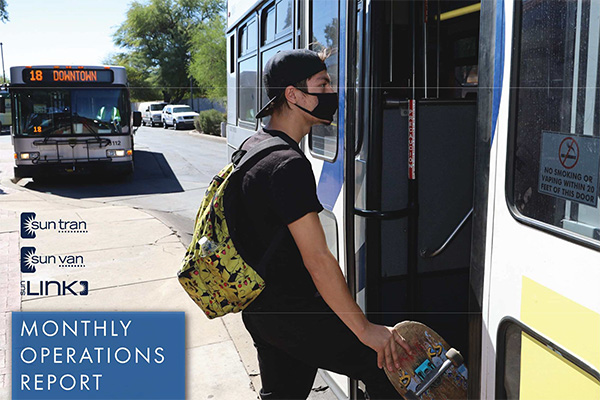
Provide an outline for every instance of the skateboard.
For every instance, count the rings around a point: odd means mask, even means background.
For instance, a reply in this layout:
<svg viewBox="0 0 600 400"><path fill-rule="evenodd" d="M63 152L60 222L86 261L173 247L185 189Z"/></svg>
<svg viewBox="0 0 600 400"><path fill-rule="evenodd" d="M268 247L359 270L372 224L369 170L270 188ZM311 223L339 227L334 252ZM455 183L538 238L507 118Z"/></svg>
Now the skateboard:
<svg viewBox="0 0 600 400"><path fill-rule="evenodd" d="M444 339L432 329L421 323L412 321L404 321L397 324L394 328L406 341L414 354L409 355L401 346L397 345L400 367L397 371L391 372L384 367L387 376L400 395L406 400L423 399L467 399L467 384L468 372L463 359L458 351L450 347Z"/></svg>

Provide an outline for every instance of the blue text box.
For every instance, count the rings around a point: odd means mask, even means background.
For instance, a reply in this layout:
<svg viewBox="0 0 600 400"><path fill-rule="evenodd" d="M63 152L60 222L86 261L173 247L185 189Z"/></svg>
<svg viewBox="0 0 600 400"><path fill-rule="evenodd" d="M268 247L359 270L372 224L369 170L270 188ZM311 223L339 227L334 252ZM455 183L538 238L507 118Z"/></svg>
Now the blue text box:
<svg viewBox="0 0 600 400"><path fill-rule="evenodd" d="M182 312L12 312L12 399L185 399L185 316Z"/></svg>

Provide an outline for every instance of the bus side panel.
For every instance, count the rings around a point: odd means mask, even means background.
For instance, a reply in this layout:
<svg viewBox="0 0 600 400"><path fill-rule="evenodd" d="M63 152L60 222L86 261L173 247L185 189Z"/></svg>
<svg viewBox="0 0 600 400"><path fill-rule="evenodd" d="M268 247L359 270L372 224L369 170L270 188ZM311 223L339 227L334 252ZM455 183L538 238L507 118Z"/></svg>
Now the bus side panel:
<svg viewBox="0 0 600 400"><path fill-rule="evenodd" d="M533 224L527 224L517 219L507 203L506 181L512 177L507 175L507 164L513 161L509 139L510 122L509 113L509 99L512 47L511 39L506 42L504 94L500 108L497 130L492 149L490 173L490 195L487 250L484 291L481 398L520 398L524 399L543 398L600 398L600 298L597 293L597 284L600 280L600 257L597 251L544 231ZM513 3L506 2L506 27L513 28ZM531 163L539 163L539 159L531 159Z"/></svg>

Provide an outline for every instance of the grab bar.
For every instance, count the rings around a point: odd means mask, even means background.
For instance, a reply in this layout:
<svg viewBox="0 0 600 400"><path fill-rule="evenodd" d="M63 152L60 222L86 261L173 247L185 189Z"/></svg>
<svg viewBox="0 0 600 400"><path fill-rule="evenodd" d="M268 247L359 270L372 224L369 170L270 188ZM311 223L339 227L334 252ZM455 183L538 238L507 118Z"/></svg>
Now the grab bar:
<svg viewBox="0 0 600 400"><path fill-rule="evenodd" d="M403 218L409 215L413 209L411 207L399 210L388 211L378 210L370 210L354 208L354 214L361 217L378 219L387 220L398 219Z"/></svg>
<svg viewBox="0 0 600 400"><path fill-rule="evenodd" d="M421 249L420 253L421 257L426 258L431 258L435 257L444 251L447 246L455 237L471 216L473 212L473 207L462 220L455 229L445 241L438 249L434 251L430 251L427 247Z"/></svg>

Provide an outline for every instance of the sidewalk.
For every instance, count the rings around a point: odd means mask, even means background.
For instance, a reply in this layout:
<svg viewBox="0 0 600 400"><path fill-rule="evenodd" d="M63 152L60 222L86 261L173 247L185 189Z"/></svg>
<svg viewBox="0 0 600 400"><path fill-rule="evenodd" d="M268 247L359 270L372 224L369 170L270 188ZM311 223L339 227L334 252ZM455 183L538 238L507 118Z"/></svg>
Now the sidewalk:
<svg viewBox="0 0 600 400"><path fill-rule="evenodd" d="M239 330L239 316L213 321L208 320L182 290L176 279L176 274L185 250L177 237L161 222L142 211L128 207L106 205L98 202L67 199L48 194L28 191L4 181L1 188L7 193L0 196L0 213L1 295L2 318L0 322L0 399L10 398L11 377L10 372L10 311L186 311L186 392L189 399L257 399L250 375L257 373L242 362L232 336L244 340ZM78 254L85 258L85 267L78 269L47 268L36 272L36 279L71 280L88 280L90 289L88 296L75 296L24 297L21 301L20 286L19 247L34 245L40 254ZM86 222L88 234L61 236L46 231L31 242L19 237L19 217L21 212L35 212L45 219L82 220Z"/></svg>
<svg viewBox="0 0 600 400"><path fill-rule="evenodd" d="M188 399L239 400L258 400L257 390L261 385L255 350L241 320L241 314L229 315L220 319L208 320L182 290L176 277L185 248L176 235L162 222L143 211L131 207L108 205L101 202L63 198L55 195L27 190L5 179L0 184L0 399L9 399L11 386L10 311L182 311L186 314L186 394ZM36 272L36 279L69 280L88 280L90 292L87 296L20 297L20 246L33 246L42 254L78 254L85 258L85 267L76 269L45 268ZM33 212L47 220L84 220L87 225L87 234L63 236L49 232L42 232L33 240L19 238L20 216L21 212ZM336 398L318 375L310 399L332 399Z"/></svg>

